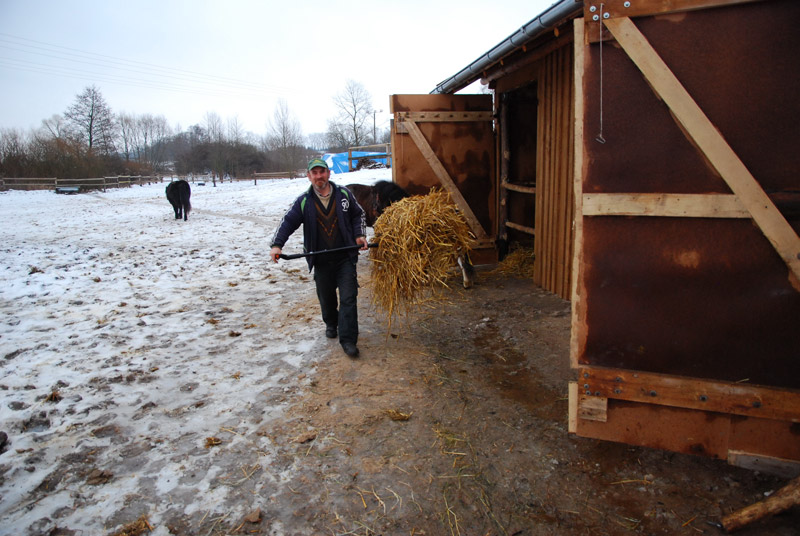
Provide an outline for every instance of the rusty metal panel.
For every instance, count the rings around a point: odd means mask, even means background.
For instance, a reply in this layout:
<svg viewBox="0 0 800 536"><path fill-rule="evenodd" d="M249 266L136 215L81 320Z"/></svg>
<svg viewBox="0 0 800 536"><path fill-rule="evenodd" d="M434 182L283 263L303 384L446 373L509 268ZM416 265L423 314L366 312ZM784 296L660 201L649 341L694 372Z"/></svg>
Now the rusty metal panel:
<svg viewBox="0 0 800 536"><path fill-rule="evenodd" d="M581 290L585 300L577 359L578 363L686 376L800 389L800 286L759 228L748 219L606 217L583 217ZM800 187L800 68L800 2L777 0L634 19L635 23L781 211L796 232L800 232L800 219L794 206ZM583 93L584 117L583 192L590 193L732 193L688 139L630 59L611 40L584 47Z"/></svg>
<svg viewBox="0 0 800 536"><path fill-rule="evenodd" d="M800 71L797 67L800 50L797 27L800 22L800 3L784 0L749 4L654 17L636 18L635 23L765 189L769 192L797 187L797 171L800 167L800 154L797 150L800 114L797 97L800 92ZM600 130L601 104L605 144L587 143L593 163L587 171L583 187L585 192L678 192L682 193L729 192L724 182L715 175L677 127L665 105L656 97L632 62L609 41L602 46L603 81L602 100L600 90L600 45L589 46L585 72L586 135L590 143Z"/></svg>
<svg viewBox="0 0 800 536"><path fill-rule="evenodd" d="M693 218L639 218L604 217L584 219L584 281L587 292L587 337L581 363L601 366L730 381L747 380L751 383L800 389L800 292L791 286L786 274L786 267L757 228L748 220L720 220Z"/></svg>

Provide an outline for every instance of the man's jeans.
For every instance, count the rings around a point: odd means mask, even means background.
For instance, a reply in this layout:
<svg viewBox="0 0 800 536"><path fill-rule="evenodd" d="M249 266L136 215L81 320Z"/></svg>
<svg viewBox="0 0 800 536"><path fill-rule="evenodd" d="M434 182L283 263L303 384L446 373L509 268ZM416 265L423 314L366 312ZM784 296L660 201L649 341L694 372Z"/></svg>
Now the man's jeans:
<svg viewBox="0 0 800 536"><path fill-rule="evenodd" d="M357 303L358 287L356 267L356 259L352 259L348 256L337 259L326 259L322 256L314 262L314 278L323 320L328 327L337 327L340 343L357 343L358 335L358 324ZM337 301L337 287L339 293Z"/></svg>

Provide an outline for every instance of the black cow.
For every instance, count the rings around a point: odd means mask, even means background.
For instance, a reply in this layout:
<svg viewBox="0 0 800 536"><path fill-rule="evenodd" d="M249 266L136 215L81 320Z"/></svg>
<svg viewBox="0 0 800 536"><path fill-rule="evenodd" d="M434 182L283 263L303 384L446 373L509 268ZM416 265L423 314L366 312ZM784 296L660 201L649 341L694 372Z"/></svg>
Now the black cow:
<svg viewBox="0 0 800 536"><path fill-rule="evenodd" d="M185 222L188 218L188 214L191 210L191 202L190 204L191 190L190 185L186 180L181 180L170 182L166 188L166 197L173 207L175 214L175 219L181 219L182 216Z"/></svg>

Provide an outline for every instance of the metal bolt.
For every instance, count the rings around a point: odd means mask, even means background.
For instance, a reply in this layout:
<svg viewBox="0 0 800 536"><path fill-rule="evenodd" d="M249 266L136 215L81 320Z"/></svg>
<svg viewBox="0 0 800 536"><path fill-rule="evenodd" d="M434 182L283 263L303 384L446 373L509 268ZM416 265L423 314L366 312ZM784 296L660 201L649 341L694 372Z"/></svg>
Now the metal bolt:
<svg viewBox="0 0 800 536"><path fill-rule="evenodd" d="M597 397L601 396L601 395L600 391L596 391L595 394L595 396L599 396Z"/></svg>
<svg viewBox="0 0 800 536"><path fill-rule="evenodd" d="M586 395L591 396L591 391L587 390L585 392Z"/></svg>
<svg viewBox="0 0 800 536"><path fill-rule="evenodd" d="M625 1L627 2L623 2L625 3L623 4L625 8L629 8L631 4L629 1Z"/></svg>
<svg viewBox="0 0 800 536"><path fill-rule="evenodd" d="M615 380L615 382L622 382L622 378L620 377L616 377Z"/></svg>
<svg viewBox="0 0 800 536"><path fill-rule="evenodd" d="M583 385L584 389L589 389L590 387L588 383Z"/></svg>
<svg viewBox="0 0 800 536"><path fill-rule="evenodd" d="M589 378L589 373L587 372L584 373L584 378Z"/></svg>
<svg viewBox="0 0 800 536"><path fill-rule="evenodd" d="M599 17L596 13L594 16L593 14L592 20L595 21L599 21Z"/></svg>
<svg viewBox="0 0 800 536"><path fill-rule="evenodd" d="M621 394L621 390L619 389L615 389L614 392L616 394Z"/></svg>
<svg viewBox="0 0 800 536"><path fill-rule="evenodd" d="M706 395L700 395L699 400L703 402L706 402L708 398L707 397Z"/></svg>
<svg viewBox="0 0 800 536"><path fill-rule="evenodd" d="M593 5L591 6L590 7L590 12L594 13L597 9L597 7Z"/></svg>
<svg viewBox="0 0 800 536"><path fill-rule="evenodd" d="M608 12L606 12L603 14L603 18L605 19L608 19L610 16Z"/></svg>
<svg viewBox="0 0 800 536"><path fill-rule="evenodd" d="M760 408L762 404L761 403L760 401L754 401L752 404L753 407L756 408Z"/></svg>
<svg viewBox="0 0 800 536"><path fill-rule="evenodd" d="M656 397L657 395L656 391L652 390L653 391L649 391L651 392L649 393L651 397Z"/></svg>

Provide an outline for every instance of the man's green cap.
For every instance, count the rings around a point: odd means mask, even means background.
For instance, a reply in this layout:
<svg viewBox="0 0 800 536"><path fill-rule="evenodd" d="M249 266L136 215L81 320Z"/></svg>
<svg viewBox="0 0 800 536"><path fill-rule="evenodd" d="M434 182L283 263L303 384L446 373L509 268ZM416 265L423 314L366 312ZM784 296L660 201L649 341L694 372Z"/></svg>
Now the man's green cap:
<svg viewBox="0 0 800 536"><path fill-rule="evenodd" d="M319 158L313 158L308 164L308 171L315 167L322 167L326 169L329 169L328 164L323 160Z"/></svg>

